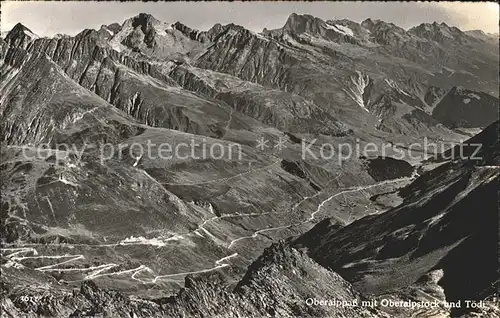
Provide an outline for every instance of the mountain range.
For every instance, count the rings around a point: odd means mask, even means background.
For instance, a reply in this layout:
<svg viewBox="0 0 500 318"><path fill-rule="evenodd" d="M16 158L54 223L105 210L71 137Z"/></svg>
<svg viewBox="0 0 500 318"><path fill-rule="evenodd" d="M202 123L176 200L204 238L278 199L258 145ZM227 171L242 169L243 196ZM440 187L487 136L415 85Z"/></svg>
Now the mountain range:
<svg viewBox="0 0 500 318"><path fill-rule="evenodd" d="M73 36L40 37L20 23L0 40L0 74L2 250L1 304L4 316L257 317L269 316L376 317L500 316L498 304L498 157L499 65L498 36L460 29L441 23L423 23L408 30L383 21L368 19L360 23L347 20L324 20L308 15L291 14L282 28L256 33L234 24L217 24L203 32L177 22L169 24L143 12L119 24L103 25L99 30L87 29ZM152 142L183 150L175 157L163 158L158 147L142 153ZM436 302L434 308L412 308L380 305L386 302ZM364 149L355 155L332 151L325 156L325 145L339 149L347 143ZM310 305L306 300L339 300L340 305ZM422 146L424 139L444 148L436 153ZM465 147L467 156L445 156L453 150ZM388 144L388 149L368 151L366 146ZM464 306L467 300L482 305L475 308ZM481 144L478 153L466 147ZM223 156L238 148L238 156ZM403 150L407 153L403 158L395 158ZM461 307L446 306L461 301Z"/></svg>

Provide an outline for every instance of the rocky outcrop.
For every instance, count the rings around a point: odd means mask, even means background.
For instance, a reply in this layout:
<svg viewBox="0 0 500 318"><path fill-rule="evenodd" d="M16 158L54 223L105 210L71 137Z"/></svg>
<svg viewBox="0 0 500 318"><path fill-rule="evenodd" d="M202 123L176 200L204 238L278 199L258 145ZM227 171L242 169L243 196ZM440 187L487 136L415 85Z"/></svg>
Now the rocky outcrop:
<svg viewBox="0 0 500 318"><path fill-rule="evenodd" d="M194 41L168 23L157 20L150 14L141 13L141 14L126 20L119 31L110 38L109 43L112 48L120 52L137 53L151 57L160 59L173 58L194 50L202 45L197 41Z"/></svg>
<svg viewBox="0 0 500 318"><path fill-rule="evenodd" d="M332 21L323 21L322 19L305 14L306 15L300 15L294 13L290 15L285 24L281 29L273 30L266 30L262 33L274 37L281 36L282 38L286 34L294 36L302 34L306 34L321 38L330 41L334 41L338 43L344 43L359 44L359 42L351 29L340 22Z"/></svg>
<svg viewBox="0 0 500 318"><path fill-rule="evenodd" d="M370 32L370 38L373 42L378 43L383 45L394 46L399 46L403 42L409 40L410 37L407 34L405 30L399 27L392 23L388 23L380 20L365 19L361 24L361 26Z"/></svg>
<svg viewBox="0 0 500 318"><path fill-rule="evenodd" d="M38 38L33 32L21 23L17 23L12 30L9 31L5 38L5 42L10 46L17 47L25 49L32 43L32 41Z"/></svg>
<svg viewBox="0 0 500 318"><path fill-rule="evenodd" d="M150 301L124 296L120 293L99 288L92 282L83 282L79 291L59 295L41 296L35 292L29 297L17 297L9 294L10 290L3 289L2 307L4 314L32 316L40 315L51 316L71 316L76 317L101 315L107 317L122 317L128 315L136 317L178 317L182 316L197 317L213 316L230 317L246 316L259 317L274 315L281 317L314 316L337 316L360 317L387 316L377 309L355 305L347 306L340 303L360 304L365 298L355 291L352 286L338 275L321 267L304 254L292 248L288 244L281 242L271 246L248 268L247 272L232 291L218 274L210 274L203 277L187 277L184 288L175 296ZM338 305L324 306L306 303L307 299L338 301Z"/></svg>

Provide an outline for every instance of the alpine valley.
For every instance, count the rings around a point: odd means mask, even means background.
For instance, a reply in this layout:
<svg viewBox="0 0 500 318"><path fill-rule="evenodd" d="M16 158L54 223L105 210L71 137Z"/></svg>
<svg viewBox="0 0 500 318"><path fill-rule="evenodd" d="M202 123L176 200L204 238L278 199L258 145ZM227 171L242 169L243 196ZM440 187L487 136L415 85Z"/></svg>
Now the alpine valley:
<svg viewBox="0 0 500 318"><path fill-rule="evenodd" d="M442 23L424 23L407 30L381 20L324 20L308 15L291 14L282 28L255 33L235 24L217 25L204 32L174 21L163 22L143 12L121 23L105 24L98 30L86 29L74 36L40 37L20 23L0 39L1 225L1 317L71 316L148 317L500 317L498 296L499 68L498 34L462 30ZM168 144L182 154L165 159L155 147L148 155L137 150L150 144ZM363 151L350 156L332 150L347 144L356 145ZM391 303L435 304L430 306L390 306ZM120 149L103 159L102 148ZM369 144L390 146L368 152ZM206 156L206 148L217 149L217 156ZM333 305L317 305L313 301L333 301ZM239 156L222 156L237 148ZM453 150L462 150L462 156L449 156ZM434 149L423 146L425 139Z"/></svg>

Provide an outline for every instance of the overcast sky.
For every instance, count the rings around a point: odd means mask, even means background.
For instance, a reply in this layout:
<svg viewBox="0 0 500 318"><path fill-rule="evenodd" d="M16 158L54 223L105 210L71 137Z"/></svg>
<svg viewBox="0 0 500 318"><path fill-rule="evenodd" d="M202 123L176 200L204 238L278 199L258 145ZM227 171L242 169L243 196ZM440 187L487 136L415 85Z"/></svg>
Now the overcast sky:
<svg viewBox="0 0 500 318"><path fill-rule="evenodd" d="M116 22L121 24L124 20L141 12L150 13L158 19L167 22L179 21L195 29L205 30L217 23L227 24L233 22L259 33L264 28L272 29L281 27L291 13L307 13L325 19L345 18L360 22L368 17L394 23L404 28L408 28L424 22L444 22L463 30L478 29L494 33L498 32L499 14L499 7L497 3L433 2L410 3L404 2L257 2L157 2L153 3L135 2L47 2L12 1L2 1L1 26L2 31L10 30L17 22L21 22L37 34L43 36L52 36L58 33L73 35L86 28L98 29L101 25Z"/></svg>

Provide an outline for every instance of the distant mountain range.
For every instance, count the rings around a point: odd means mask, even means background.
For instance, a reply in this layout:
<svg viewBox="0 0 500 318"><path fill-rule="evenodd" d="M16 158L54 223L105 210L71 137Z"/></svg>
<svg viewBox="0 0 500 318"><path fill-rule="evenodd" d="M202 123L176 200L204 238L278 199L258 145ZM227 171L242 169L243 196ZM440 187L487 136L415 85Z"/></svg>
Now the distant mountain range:
<svg viewBox="0 0 500 318"><path fill-rule="evenodd" d="M257 317L272 316L379 317L500 315L495 299L498 295L497 219L499 74L498 36L476 31L465 31L440 23L424 23L408 30L384 21L367 19L360 24L346 19L325 21L312 16L292 14L282 28L256 33L234 24L217 24L203 32L180 23L163 22L144 12L119 24L104 25L98 30L86 29L75 36L40 37L20 23L0 39L1 223L1 306L6 316ZM364 151L342 161L343 152L325 155L325 145L335 146L355 143ZM434 308L398 308L379 305L383 301L438 302ZM182 149L179 157L161 158L159 148L138 154L152 143ZM445 302L486 301L481 308L450 308ZM423 139L448 147L440 155L422 147ZM463 141L467 157L446 157L452 142L458 150ZM311 305L307 299L344 301L343 305ZM390 144L388 151L365 152L369 144ZM473 160L471 145L480 143L482 160ZM309 149L319 157L304 156L304 146L314 143ZM206 157L205 147L216 149L219 156ZM241 156L221 156L235 146ZM402 149L408 153L404 158L394 159ZM103 150L118 150L108 156Z"/></svg>

